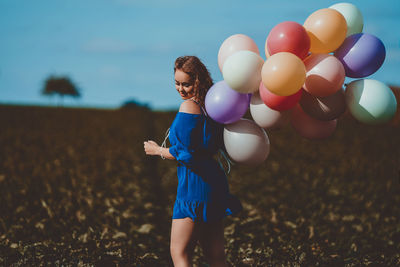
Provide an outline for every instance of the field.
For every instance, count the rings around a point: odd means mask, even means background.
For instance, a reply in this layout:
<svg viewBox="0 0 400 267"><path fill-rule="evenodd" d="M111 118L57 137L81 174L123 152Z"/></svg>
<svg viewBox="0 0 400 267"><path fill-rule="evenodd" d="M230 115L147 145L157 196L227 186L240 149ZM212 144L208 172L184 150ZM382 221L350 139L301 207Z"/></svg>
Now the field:
<svg viewBox="0 0 400 267"><path fill-rule="evenodd" d="M153 112L143 109L108 110L9 106L0 106L0 266L172 266L169 251L169 233L177 183L175 162L147 156L143 153L143 140L153 139L160 143L175 114L171 112ZM290 126L282 129L268 132L271 144L271 152L264 164L254 167L235 164L229 176L230 189L242 202L245 210L237 217L225 218L226 249L229 263L233 266L351 266L370 265L391 266L400 265L400 126L375 126L364 125L347 116L339 120L337 130L330 139L322 141L311 141L298 136ZM207 266L198 247L194 258L196 266Z"/></svg>

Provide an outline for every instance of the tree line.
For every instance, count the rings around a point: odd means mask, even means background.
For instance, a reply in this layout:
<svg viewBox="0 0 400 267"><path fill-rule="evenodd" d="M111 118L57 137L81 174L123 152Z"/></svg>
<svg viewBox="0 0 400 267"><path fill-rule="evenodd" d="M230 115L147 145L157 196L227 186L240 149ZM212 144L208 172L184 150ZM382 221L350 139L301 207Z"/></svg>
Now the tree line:
<svg viewBox="0 0 400 267"><path fill-rule="evenodd" d="M79 98L82 96L80 90L69 77L61 76L56 76L52 75L47 78L41 91L42 95L49 96L57 95L60 99L61 105L65 96L69 96L75 98ZM150 106L146 103L142 103L134 99L128 99L122 104L121 108L139 108L150 109Z"/></svg>

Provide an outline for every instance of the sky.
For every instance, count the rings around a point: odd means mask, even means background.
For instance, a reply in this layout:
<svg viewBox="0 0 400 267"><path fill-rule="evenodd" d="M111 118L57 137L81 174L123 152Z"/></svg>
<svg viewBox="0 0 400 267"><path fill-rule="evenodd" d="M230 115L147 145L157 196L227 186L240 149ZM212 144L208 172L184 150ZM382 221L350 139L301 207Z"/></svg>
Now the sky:
<svg viewBox="0 0 400 267"><path fill-rule="evenodd" d="M208 68L214 81L217 82L223 79L218 67L217 57L219 48L225 39L232 35L240 33L251 37L256 43L260 51L260 56L265 60L264 45L269 32L275 25L285 21L294 21L302 24L313 12L343 1L253 0L249 1L239 0L202 1L186 0L57 0L0 0L0 104L37 105L54 106L59 104L59 99L41 95L41 91L47 78L51 75L69 77L79 89L82 96L78 98L65 97L62 105L73 107L104 108L119 108L125 101L133 99L156 110L175 109L179 107L181 100L174 87L173 65L176 58L183 55L194 55L199 57ZM386 50L386 58L381 68L368 78L379 80L389 85L400 85L400 0L358 0L348 2L357 6L364 17L364 32L375 35L384 43Z"/></svg>

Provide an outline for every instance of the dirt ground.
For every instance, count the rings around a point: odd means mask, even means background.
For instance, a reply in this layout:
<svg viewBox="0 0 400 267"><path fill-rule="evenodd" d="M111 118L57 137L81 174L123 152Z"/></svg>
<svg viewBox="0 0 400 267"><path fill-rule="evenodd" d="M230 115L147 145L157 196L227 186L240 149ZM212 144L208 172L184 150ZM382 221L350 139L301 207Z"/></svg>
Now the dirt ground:
<svg viewBox="0 0 400 267"><path fill-rule="evenodd" d="M173 120L174 112L153 112L143 109L109 110L7 106L0 106L0 266L172 266L169 251L169 235L173 202L175 198L177 181L175 162L153 157L146 157L143 151L143 141L149 139L162 143L165 131ZM267 132L271 145L271 153L263 164L256 166L234 165L228 178L231 192L241 200L245 210L237 217L227 217L224 221L228 261L233 266L354 266L367 265L394 266L400 264L400 126L390 125L372 126L364 125L345 115L339 122L334 136L322 141L310 141L299 136L289 125L283 129ZM195 266L208 266L203 259L201 249L197 246L194 260Z"/></svg>

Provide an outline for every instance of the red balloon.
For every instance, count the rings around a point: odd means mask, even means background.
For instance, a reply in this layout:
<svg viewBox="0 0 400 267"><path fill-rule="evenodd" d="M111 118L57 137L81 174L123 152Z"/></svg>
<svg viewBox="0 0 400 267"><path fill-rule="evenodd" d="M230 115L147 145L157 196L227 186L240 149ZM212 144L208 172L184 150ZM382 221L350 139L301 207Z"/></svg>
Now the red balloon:
<svg viewBox="0 0 400 267"><path fill-rule="evenodd" d="M301 89L297 92L294 94L287 96L280 96L275 94L271 92L266 88L262 82L261 81L259 88L259 90L260 96L264 103L266 105L273 110L282 111L290 109L296 105L300 100L302 95L302 89Z"/></svg>
<svg viewBox="0 0 400 267"><path fill-rule="evenodd" d="M286 21L279 24L274 27L270 32L267 38L265 46L266 54L272 55L279 52L289 52L294 54L303 59L307 57L310 47L310 39L305 29L301 24L294 22L290 21Z"/></svg>

